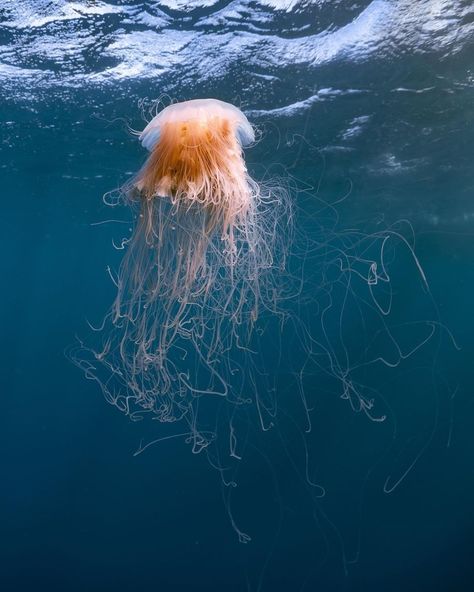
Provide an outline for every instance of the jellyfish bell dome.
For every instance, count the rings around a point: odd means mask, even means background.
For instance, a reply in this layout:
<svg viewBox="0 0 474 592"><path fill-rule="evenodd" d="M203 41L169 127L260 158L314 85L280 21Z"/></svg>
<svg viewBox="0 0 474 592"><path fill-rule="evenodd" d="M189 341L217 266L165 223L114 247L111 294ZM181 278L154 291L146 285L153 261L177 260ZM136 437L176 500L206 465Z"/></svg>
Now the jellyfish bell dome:
<svg viewBox="0 0 474 592"><path fill-rule="evenodd" d="M204 207L210 220L208 228L214 228L221 222L225 232L238 221L239 216L246 215L259 190L248 174L243 155L243 148L255 140L253 128L245 116L237 107L216 99L198 99L170 105L153 118L140 135L140 141L150 154L133 182L143 199L154 199L158 197L170 198L173 204L181 204L186 208L198 204Z"/></svg>
<svg viewBox="0 0 474 592"><path fill-rule="evenodd" d="M254 130L246 117L241 110L229 103L216 99L195 99L169 105L151 120L139 136L142 146L151 152L159 141L163 126L184 124L191 122L199 123L202 128L213 129L217 122L228 124L242 147L249 146L255 139Z"/></svg>

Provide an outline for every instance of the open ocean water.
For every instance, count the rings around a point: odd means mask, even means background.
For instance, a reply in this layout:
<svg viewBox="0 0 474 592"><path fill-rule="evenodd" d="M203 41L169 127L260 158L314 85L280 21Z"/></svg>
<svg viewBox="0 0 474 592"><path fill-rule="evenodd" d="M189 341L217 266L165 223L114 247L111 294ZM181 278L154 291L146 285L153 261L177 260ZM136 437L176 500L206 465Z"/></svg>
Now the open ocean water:
<svg viewBox="0 0 474 592"><path fill-rule="evenodd" d="M2 189L1 354L0 590L7 592L145 591L168 592L306 591L467 592L474 589L474 165L474 4L469 0L167 0L161 2L80 0L0 0L0 185ZM239 420L246 444L235 487L226 485L203 453L194 455L184 437L164 440L133 456L140 446L173 432L157 421L134 422L105 401L96 383L87 379L69 359L69 347L104 316L116 293L112 277L124 253L116 247L130 232L134 220L126 208L111 209L101 198L133 176L145 159L144 151L130 129L141 130L156 99L169 102L212 96L239 106L258 130L258 143L245 152L249 170L255 178L273 178L289 188L297 225L314 245L306 251L302 233L294 235L305 283L300 297L289 303L318 347L307 370L296 377L288 360L303 355L298 336L282 332L279 357L274 351L275 332L261 333L260 347L271 362L260 370L274 384L278 411L263 429L253 408ZM344 388L355 383L365 394L369 409L358 406ZM232 516L252 541L240 543L228 515L230 487ZM340 269L349 259L353 282Z"/></svg>

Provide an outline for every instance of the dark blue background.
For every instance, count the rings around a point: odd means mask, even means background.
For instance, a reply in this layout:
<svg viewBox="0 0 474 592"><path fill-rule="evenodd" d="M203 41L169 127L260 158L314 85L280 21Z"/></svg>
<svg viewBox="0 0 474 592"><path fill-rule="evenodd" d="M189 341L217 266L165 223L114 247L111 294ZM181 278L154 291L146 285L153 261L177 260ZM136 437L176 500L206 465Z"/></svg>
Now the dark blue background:
<svg viewBox="0 0 474 592"><path fill-rule="evenodd" d="M68 22L26 27L6 25L13 16L3 9L3 63L57 73L40 78L2 74L0 186L2 190L1 390L0 585L1 590L78 590L239 591L244 590L469 591L474 584L473 359L474 222L472 157L473 123L472 43L468 34L414 45L399 43L399 52L376 51L361 62L351 55L318 65L261 62L257 68L243 50L240 62L198 81L190 62L170 69L161 78L114 80L96 85L86 77L119 62L100 55L99 42L110 44L116 31L154 30L134 13L124 24L95 15L73 25L96 39L74 69L65 55L46 61L32 51L49 35L61 39ZM140 440L160 437L159 424L134 424L104 402L95 384L87 380L66 357L67 347L85 331L86 320L99 321L115 294L105 268L118 265L121 253L113 250L111 240L124 234L115 224L93 225L116 216L102 202L102 194L119 186L142 162L144 154L125 126L143 127L137 98L155 99L163 90L180 100L211 95L240 104L263 132L261 142L247 153L250 169L257 176L269 166L310 186L317 197L332 202L353 188L339 208L339 228L371 229L407 218L414 227L417 254L426 274L433 298L427 299L402 256L394 265L400 320L407 309L420 319L436 316L454 335L459 351L441 329L425 349L389 374L374 366L366 379L382 391L394 413L382 425L354 412L314 374L305 380L316 405L308 447L327 496L314 503L295 471L303 453L298 429L283 420L276 433L255 434L240 477L236 506L240 524L253 538L247 546L239 544L226 516L218 474L181 440L168 440L134 458ZM168 19L165 31L244 34L258 14L272 16L261 35L300 38L324 30L335 32L357 17L370 3L317 8L305 4L287 11L251 3L256 12L236 22L206 24L199 21L231 3L219 2L213 8L190 10L161 6ZM273 111L331 87L342 92L283 113ZM284 412L300 414L292 383L281 384ZM388 475L401 475L421 451L417 463L391 495L382 490ZM448 10L460 17L450 25L460 29L469 21L468 4L452 2ZM369 116L361 134L345 134L356 117ZM161 8L155 3L112 3L141 8L156 16ZM254 75L256 71L279 79L265 88ZM34 10L46 15L51 6L41 2ZM303 212L312 213L306 197ZM407 327L403 339L415 337ZM23 54L6 51L22 46Z"/></svg>

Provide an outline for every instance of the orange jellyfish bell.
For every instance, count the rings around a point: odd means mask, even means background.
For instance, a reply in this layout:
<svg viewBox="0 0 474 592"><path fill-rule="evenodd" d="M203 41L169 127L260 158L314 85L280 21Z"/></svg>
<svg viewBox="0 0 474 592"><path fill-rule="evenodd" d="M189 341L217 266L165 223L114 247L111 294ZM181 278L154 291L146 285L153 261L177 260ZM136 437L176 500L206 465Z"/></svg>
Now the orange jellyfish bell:
<svg viewBox="0 0 474 592"><path fill-rule="evenodd" d="M225 229L234 224L240 215L245 215L251 202L255 184L248 175L241 149L253 142L255 138L252 127L243 113L233 105L216 99L198 99L170 105L153 118L140 135L140 141L151 153L134 183L146 199L169 197L175 205L188 208L199 203L209 212L212 229L220 221Z"/></svg>

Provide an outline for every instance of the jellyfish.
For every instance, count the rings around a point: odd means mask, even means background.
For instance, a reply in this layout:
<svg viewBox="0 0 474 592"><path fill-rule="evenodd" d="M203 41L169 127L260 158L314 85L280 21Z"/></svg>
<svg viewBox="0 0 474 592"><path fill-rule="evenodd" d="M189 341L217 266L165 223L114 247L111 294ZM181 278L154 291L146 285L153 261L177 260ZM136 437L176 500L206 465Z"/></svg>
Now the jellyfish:
<svg viewBox="0 0 474 592"><path fill-rule="evenodd" d="M403 292L409 268L425 294L430 295L426 279L415 253L411 226L401 223L369 231L339 228L338 209L309 188L293 185L291 193L283 180L254 179L247 169L243 151L255 142L255 131L245 115L236 106L214 99L200 99L170 105L159 112L137 136L149 154L139 172L119 190L117 203L129 207L133 222L130 235L123 240L124 254L116 274L110 273L117 289L115 297L91 344L81 340L70 356L90 380L97 381L107 401L134 420L156 419L160 429L157 437L140 443L136 455L156 443L169 438L183 438L195 454L203 452L222 478L224 506L241 543L251 539L236 523L231 498L248 441L275 479L276 473L266 453L266 442L260 450L254 443L272 438L270 449L279 449L289 460L296 477L306 487L315 506L325 493L313 464L311 437L319 393L335 393L353 412L365 414L372 422L384 423L390 408L377 406L381 372L370 375L369 368L376 367L388 372L402 365L432 339L437 323L421 320L394 296ZM397 487L401 479L388 480L387 491Z"/></svg>
<svg viewBox="0 0 474 592"><path fill-rule="evenodd" d="M94 358L79 362L88 377L99 383L107 400L136 421L148 414L164 424L184 422L186 434L194 452L199 452L215 440L220 406L216 401L224 401L228 418L232 416L232 410L256 400L258 410L273 407L271 402L262 400L252 369L259 365L249 360L258 355L258 325L268 323L268 317L283 318L285 314L281 305L287 296L288 288L284 279L292 217L291 204L286 191L255 180L249 175L242 150L255 141L254 130L244 114L233 105L214 99L199 99L170 105L157 114L139 135L140 143L150 152L142 168L120 191L121 201L131 208L135 222L130 236L126 240L126 250L114 281L117 287L115 299L100 330L100 347L86 348ZM227 419L229 454L238 457L231 419Z"/></svg>

